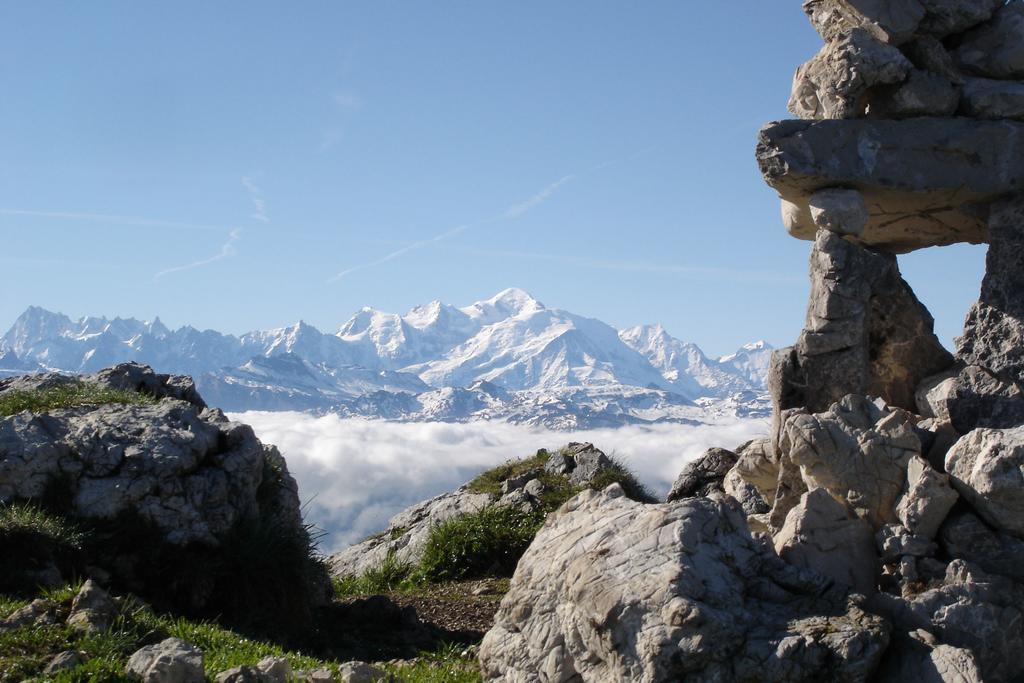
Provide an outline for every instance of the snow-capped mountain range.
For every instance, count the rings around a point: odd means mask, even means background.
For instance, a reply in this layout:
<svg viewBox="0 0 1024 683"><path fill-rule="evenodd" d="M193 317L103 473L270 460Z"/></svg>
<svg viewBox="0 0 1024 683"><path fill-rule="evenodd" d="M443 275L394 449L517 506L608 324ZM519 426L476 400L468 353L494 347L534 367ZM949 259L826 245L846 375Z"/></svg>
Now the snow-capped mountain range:
<svg viewBox="0 0 1024 683"><path fill-rule="evenodd" d="M74 373L91 372L129 359L147 363L160 371L192 375L207 402L229 410L312 410L398 420L465 421L475 419L501 419L558 428L585 428L649 422L698 422L725 415L764 415L768 408L764 386L771 349L764 341L746 345L734 354L711 360L694 344L671 338L659 324L617 331L605 323L547 307L522 290L508 289L485 301L459 308L435 301L400 315L363 308L331 335L301 321L289 327L248 333L239 337L187 326L171 331L157 318L148 323L133 319L88 317L76 320L34 306L27 309L0 340L0 376L47 370Z"/></svg>

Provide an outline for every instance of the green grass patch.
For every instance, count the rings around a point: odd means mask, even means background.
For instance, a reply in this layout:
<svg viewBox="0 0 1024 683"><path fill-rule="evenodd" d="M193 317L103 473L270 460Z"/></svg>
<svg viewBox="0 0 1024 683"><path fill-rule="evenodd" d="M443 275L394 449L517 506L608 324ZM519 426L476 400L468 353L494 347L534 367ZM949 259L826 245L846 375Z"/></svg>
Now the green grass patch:
<svg viewBox="0 0 1024 683"><path fill-rule="evenodd" d="M507 480L535 470L542 469L551 456L548 451L540 448L535 455L529 458L511 460L501 465L485 471L469 482L467 486L468 490L477 493L485 493L497 496L501 494L502 483Z"/></svg>
<svg viewBox="0 0 1024 683"><path fill-rule="evenodd" d="M510 576L519 560L543 523L545 515L542 511L526 512L511 507L491 505L477 512L451 519L432 528L425 547L423 558L413 578L434 583L487 576Z"/></svg>
<svg viewBox="0 0 1024 683"><path fill-rule="evenodd" d="M647 487L637 480L635 476L617 459L613 456L608 456L612 463L611 467L602 469L591 482L590 487L595 490L602 490L613 483L619 483L626 496L635 501L643 503L655 503L659 501Z"/></svg>
<svg viewBox="0 0 1024 683"><path fill-rule="evenodd" d="M382 668L404 683L480 683L482 679L479 665L475 654L456 644L448 644L431 653L422 653L413 664L400 666L390 665Z"/></svg>
<svg viewBox="0 0 1024 683"><path fill-rule="evenodd" d="M37 390L25 391L10 391L0 394L0 417L13 415L22 411L43 412L59 409L97 406L109 404L143 405L152 404L158 400L153 397L136 391L115 389L81 381L75 381L60 386Z"/></svg>
<svg viewBox="0 0 1024 683"><path fill-rule="evenodd" d="M369 569L359 576L335 577L333 581L335 595L342 597L386 594L391 592L408 589L410 577L413 573L413 565L396 561L394 553L389 553L387 557L379 564Z"/></svg>

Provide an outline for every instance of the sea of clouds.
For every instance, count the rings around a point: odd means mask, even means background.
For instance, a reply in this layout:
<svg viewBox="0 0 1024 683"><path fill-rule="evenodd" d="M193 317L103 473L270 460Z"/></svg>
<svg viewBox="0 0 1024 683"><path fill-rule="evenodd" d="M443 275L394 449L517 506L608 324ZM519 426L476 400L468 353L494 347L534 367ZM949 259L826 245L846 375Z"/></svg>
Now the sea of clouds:
<svg viewBox="0 0 1024 683"><path fill-rule="evenodd" d="M655 494L663 497L684 465L712 445L731 448L768 431L766 420L738 419L709 425L693 426L671 424L562 432L498 422L449 423L399 423L360 419L344 419L331 415L319 417L299 412L250 412L234 414L230 418L250 424L263 442L278 445L299 485L306 519L327 533L320 544L325 553L337 550L386 528L389 517L414 503L454 489L486 469L511 459L532 455L540 448L555 449L571 441L588 441L627 464Z"/></svg>

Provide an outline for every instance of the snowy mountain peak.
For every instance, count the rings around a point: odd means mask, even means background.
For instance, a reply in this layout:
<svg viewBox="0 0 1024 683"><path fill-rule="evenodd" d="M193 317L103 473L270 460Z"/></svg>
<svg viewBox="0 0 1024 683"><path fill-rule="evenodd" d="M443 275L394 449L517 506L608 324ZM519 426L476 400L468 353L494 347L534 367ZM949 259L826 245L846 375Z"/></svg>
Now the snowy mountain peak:
<svg viewBox="0 0 1024 683"><path fill-rule="evenodd" d="M517 288L510 288L500 292L488 300L477 302L461 309L462 312L477 321L482 325L488 325L508 318L528 315L545 309L544 305L525 291Z"/></svg>

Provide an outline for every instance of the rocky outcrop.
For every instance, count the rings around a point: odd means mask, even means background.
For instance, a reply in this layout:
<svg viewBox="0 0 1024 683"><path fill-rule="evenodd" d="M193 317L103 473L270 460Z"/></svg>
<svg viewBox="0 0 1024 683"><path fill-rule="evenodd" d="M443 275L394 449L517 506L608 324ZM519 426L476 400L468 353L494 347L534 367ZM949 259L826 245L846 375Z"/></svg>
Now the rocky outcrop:
<svg viewBox="0 0 1024 683"><path fill-rule="evenodd" d="M769 377L769 389L775 403L775 417L788 408L801 407L817 413L849 393L878 395L891 405L914 410L916 386L924 379L952 365L954 360L934 335L932 318L899 274L894 256L865 249L849 242L836 233L824 229L819 231L810 260L811 291L804 328L795 346L774 352Z"/></svg>
<svg viewBox="0 0 1024 683"><path fill-rule="evenodd" d="M67 392L111 397L111 402L70 400L69 406L0 417L0 503L29 501L90 531L80 551L76 572L100 570L119 587L133 591L160 606L200 615L214 614L247 622L261 613L278 626L309 618L309 610L326 599L329 583L301 518L297 486L277 448L260 443L249 426L229 421L221 411L206 406L189 378L157 374L148 367L130 363L78 378L48 374L0 380L0 396L13 392ZM82 628L91 629L104 622L97 610L83 608ZM264 605L252 605L245 596L267 591ZM260 547L273 544L273 552Z"/></svg>
<svg viewBox="0 0 1024 683"><path fill-rule="evenodd" d="M660 681L680 679L746 681L867 680L889 641L886 623L833 593L822 595L826 584L787 565L748 534L740 508L722 497L694 498L668 504L642 505L626 499L617 484L599 492L582 492L552 516L521 560L493 627L481 646L480 658L485 680L597 681L602 680Z"/></svg>

